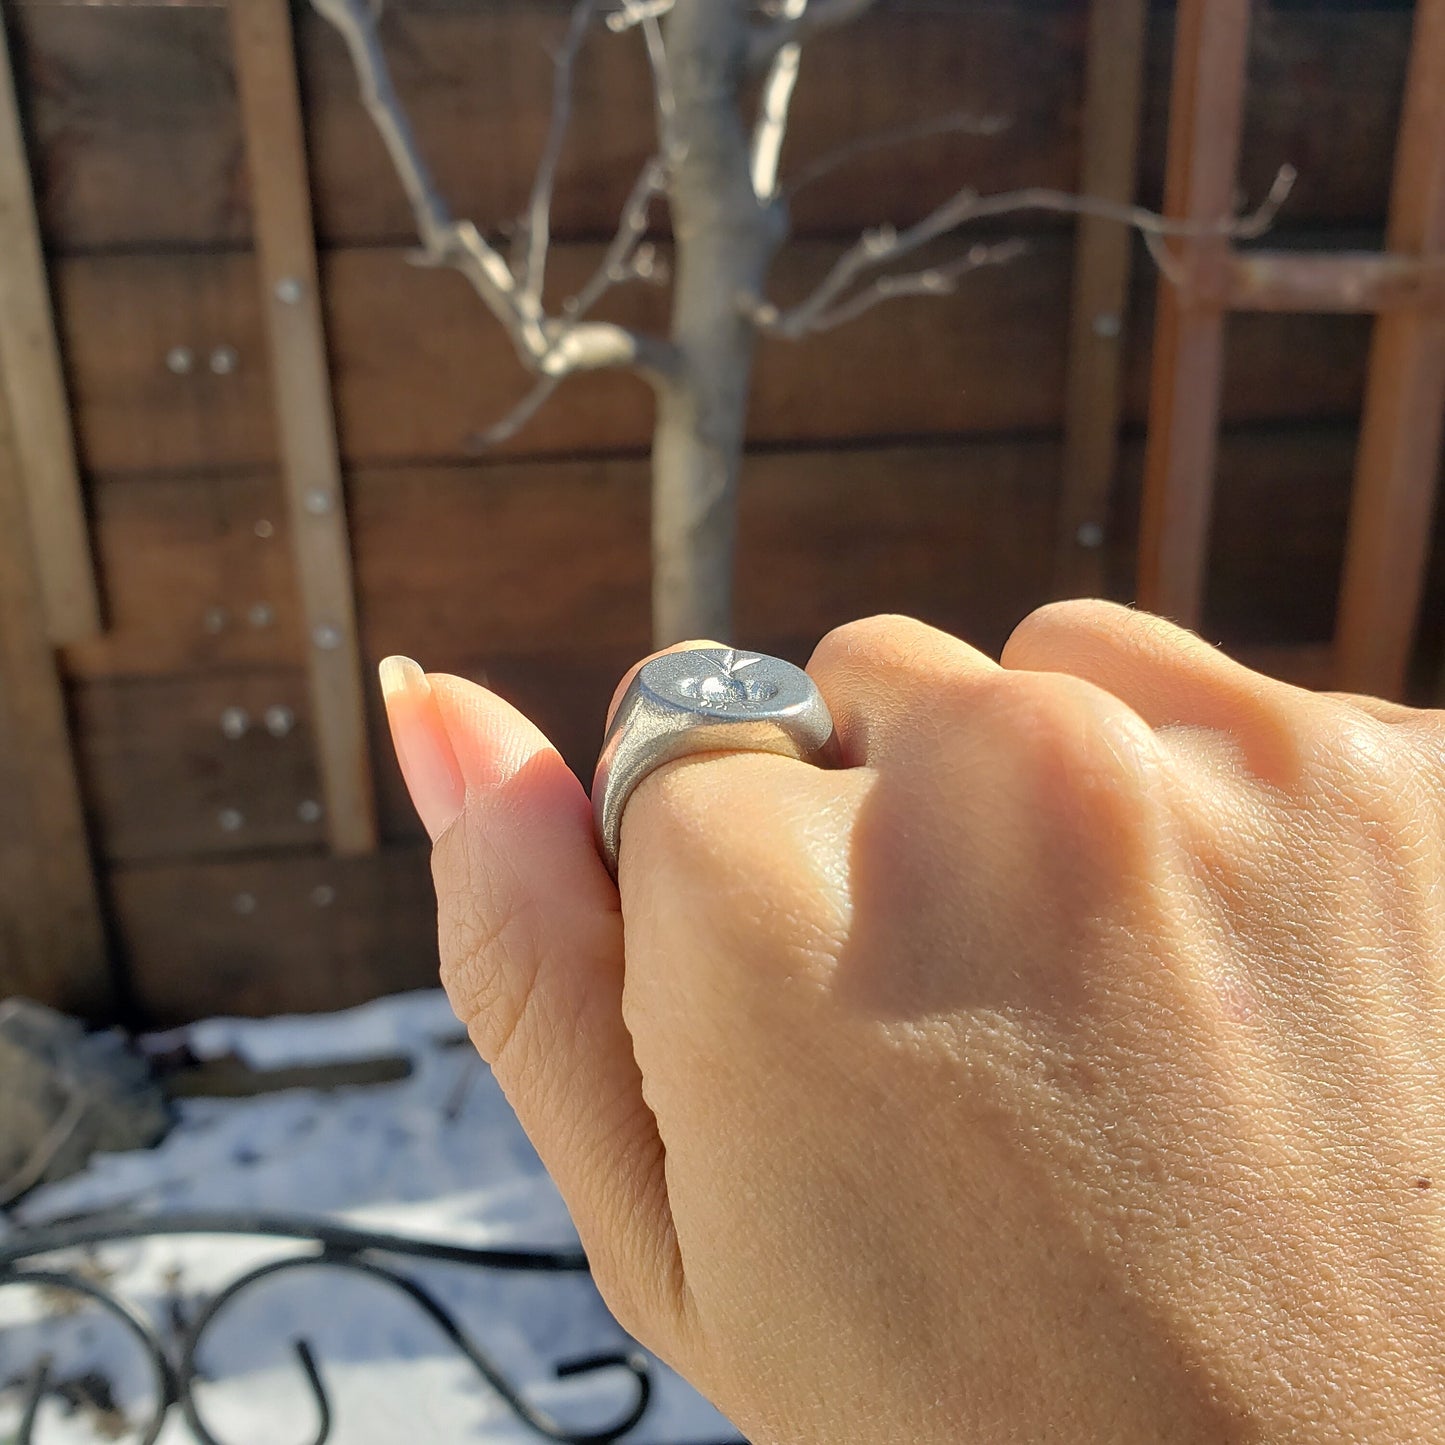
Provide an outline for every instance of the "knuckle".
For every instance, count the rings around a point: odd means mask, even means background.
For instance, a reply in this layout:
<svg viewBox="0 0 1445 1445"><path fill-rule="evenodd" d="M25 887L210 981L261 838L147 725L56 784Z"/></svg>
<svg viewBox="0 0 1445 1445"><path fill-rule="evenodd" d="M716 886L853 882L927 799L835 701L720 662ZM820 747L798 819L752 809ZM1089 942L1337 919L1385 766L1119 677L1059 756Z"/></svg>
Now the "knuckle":
<svg viewBox="0 0 1445 1445"><path fill-rule="evenodd" d="M1207 646L1195 634L1160 616L1103 599L1079 598L1046 603L1024 618L1015 628L1004 647L1002 657L1005 667L1047 670L1064 664L1081 649L1102 650L1129 649L1145 657L1172 655L1195 646Z"/></svg>
<svg viewBox="0 0 1445 1445"><path fill-rule="evenodd" d="M1050 653L1054 644L1059 640L1103 631L1116 621L1121 609L1117 605L1096 599L1066 599L1041 605L1023 619L1015 626L1001 654L1006 665L1019 666L1027 658Z"/></svg>
<svg viewBox="0 0 1445 1445"><path fill-rule="evenodd" d="M1109 862L1140 861L1155 831L1158 798L1155 778L1162 756L1150 728L1125 707L1093 685L1065 674L1007 673L993 691L990 704L997 733L1022 779L1028 804L1038 825L1060 841L1072 837Z"/></svg>
<svg viewBox="0 0 1445 1445"><path fill-rule="evenodd" d="M845 623L830 630L815 647L809 666L842 669L860 661L881 656L892 659L916 646L922 635L932 631L913 618L896 614L879 614Z"/></svg>
<svg viewBox="0 0 1445 1445"><path fill-rule="evenodd" d="M1378 825L1399 836L1415 827L1438 775L1417 728L1388 722L1349 705L1330 702L1312 709L1297 722L1303 733L1302 780L1306 789L1327 808L1343 803L1365 826Z"/></svg>
<svg viewBox="0 0 1445 1445"><path fill-rule="evenodd" d="M687 760L653 774L628 807L633 844L638 847L648 909L656 918L685 899L688 925L694 938L707 944L698 952L809 973L837 951L842 909L836 854L841 827L809 785L814 779L795 776L796 763L762 754L741 753L717 758ZM759 808L766 809L766 825L760 826Z"/></svg>

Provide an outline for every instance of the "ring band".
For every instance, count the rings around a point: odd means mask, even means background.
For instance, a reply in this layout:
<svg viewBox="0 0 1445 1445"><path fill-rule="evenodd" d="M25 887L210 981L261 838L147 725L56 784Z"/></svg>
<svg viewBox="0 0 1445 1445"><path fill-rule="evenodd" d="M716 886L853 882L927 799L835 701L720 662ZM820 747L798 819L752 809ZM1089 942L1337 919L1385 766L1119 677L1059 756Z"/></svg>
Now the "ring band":
<svg viewBox="0 0 1445 1445"><path fill-rule="evenodd" d="M779 658L730 649L704 648L666 653L644 664L627 688L606 733L591 791L598 848L614 879L617 875L622 819L628 799L640 782L657 767L682 756L721 751L769 752L826 767L836 764L837 752L832 719L823 698L807 672Z"/></svg>

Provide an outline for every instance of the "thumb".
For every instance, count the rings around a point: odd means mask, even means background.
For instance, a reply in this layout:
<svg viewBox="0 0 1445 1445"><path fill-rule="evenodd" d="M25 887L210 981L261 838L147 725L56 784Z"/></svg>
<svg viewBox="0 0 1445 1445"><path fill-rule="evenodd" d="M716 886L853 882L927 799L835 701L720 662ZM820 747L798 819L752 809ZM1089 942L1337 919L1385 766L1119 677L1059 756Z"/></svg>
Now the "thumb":
<svg viewBox="0 0 1445 1445"><path fill-rule="evenodd" d="M441 976L454 1009L506 1094L568 1205L602 1293L627 1328L642 1336L680 1318L685 1295L665 1183L664 1151L622 1016L623 936L618 897L593 843L591 806L579 782L540 730L496 694L457 677L424 674L409 658L387 658L380 669L392 735L409 790L434 843L432 867L438 902Z"/></svg>

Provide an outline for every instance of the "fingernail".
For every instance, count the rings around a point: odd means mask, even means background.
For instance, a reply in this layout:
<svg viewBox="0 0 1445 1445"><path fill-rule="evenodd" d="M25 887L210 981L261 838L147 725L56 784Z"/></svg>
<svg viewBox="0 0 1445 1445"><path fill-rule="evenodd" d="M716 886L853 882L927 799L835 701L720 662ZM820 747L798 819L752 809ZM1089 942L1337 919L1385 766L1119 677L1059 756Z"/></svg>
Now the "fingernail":
<svg viewBox="0 0 1445 1445"><path fill-rule="evenodd" d="M389 656L380 663L379 674L394 748L411 800L433 843L463 811L465 803L465 782L426 675L416 662L403 656Z"/></svg>

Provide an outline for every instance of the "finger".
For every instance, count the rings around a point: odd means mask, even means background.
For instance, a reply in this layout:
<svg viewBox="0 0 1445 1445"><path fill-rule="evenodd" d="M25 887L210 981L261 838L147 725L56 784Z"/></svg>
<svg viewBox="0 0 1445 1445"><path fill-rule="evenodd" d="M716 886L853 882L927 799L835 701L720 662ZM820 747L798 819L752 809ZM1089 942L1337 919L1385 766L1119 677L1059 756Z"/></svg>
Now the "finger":
<svg viewBox="0 0 1445 1445"><path fill-rule="evenodd" d="M807 665L832 714L845 767L876 764L891 753L906 752L921 738L951 729L979 692L999 676L1000 666L981 652L946 633L906 617L880 616L840 626L821 640Z"/></svg>
<svg viewBox="0 0 1445 1445"><path fill-rule="evenodd" d="M383 663L383 685L399 757L423 817L436 839L432 863L438 901L442 979L454 1007L502 1087L567 1202L603 1292L623 1319L656 1323L659 1311L679 1311L683 1295L656 1122L643 1097L641 1078L622 1017L623 951L617 896L594 848L590 808L581 786L543 734L504 700L460 678L424 674L405 658ZM435 826L450 806L453 817Z"/></svg>
<svg viewBox="0 0 1445 1445"><path fill-rule="evenodd" d="M1239 664L1192 632L1153 615L1103 600L1075 600L1043 606L1020 623L1004 647L1001 660L1005 669L1069 674L1087 680L1118 697L1155 729L1209 729L1240 749L1251 772L1282 780L1299 767L1298 707L1307 694Z"/></svg>

